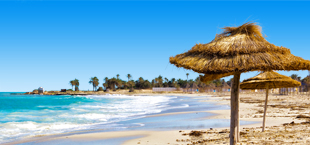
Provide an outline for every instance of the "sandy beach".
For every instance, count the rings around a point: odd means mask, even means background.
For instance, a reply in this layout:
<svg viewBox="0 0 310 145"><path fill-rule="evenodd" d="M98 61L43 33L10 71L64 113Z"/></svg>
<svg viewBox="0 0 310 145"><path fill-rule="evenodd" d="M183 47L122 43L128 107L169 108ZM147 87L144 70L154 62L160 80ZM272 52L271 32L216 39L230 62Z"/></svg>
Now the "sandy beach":
<svg viewBox="0 0 310 145"><path fill-rule="evenodd" d="M310 105L309 96L304 94L302 95L286 95L270 94L268 105L266 123L266 132L261 132L263 110L263 106L265 97L265 93L251 93L249 94L240 94L240 121L246 121L257 122L257 123L246 125L241 125L241 144L306 144L310 142L309 133L308 129L310 125L308 121L310 109ZM144 145L154 145L171 144L175 145L188 144L229 144L229 127L209 128L201 128L196 130L198 134L190 134L191 130L174 130L169 129L164 131L150 130L113 131L105 132L98 132L76 133L53 136L40 136L15 142L9 144L64 144L70 143L77 144L112 144L135 145L139 144ZM207 94L203 93L191 94L173 94L169 93L168 95L197 97L198 96L210 96L197 98L197 101L202 102L208 102L220 105L230 105L230 98L229 94ZM206 122L211 119L230 119L230 112L229 108L224 110L187 111L174 113L165 113L154 115L157 116L169 116L178 114L185 116L194 113L206 112L215 114L204 118ZM146 93L142 95L151 95Z"/></svg>

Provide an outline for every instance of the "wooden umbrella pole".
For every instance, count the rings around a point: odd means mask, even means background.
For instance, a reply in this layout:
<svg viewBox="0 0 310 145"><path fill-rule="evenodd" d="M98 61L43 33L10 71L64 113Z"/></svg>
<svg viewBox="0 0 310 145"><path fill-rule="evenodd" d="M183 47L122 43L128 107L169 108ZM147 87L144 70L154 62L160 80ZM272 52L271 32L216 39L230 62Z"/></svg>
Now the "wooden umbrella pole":
<svg viewBox="0 0 310 145"><path fill-rule="evenodd" d="M238 89L237 100L237 121L236 119L237 123L236 121L237 125L237 142L239 142L240 138L240 120L239 122L240 115L239 111L240 105L240 99L239 95L240 87L240 75L239 73L238 86L237 84Z"/></svg>
<svg viewBox="0 0 310 145"><path fill-rule="evenodd" d="M265 128L265 122L266 118L267 106L268 98L269 84L266 84L266 96L264 110L263 123L262 132L264 132Z"/></svg>
<svg viewBox="0 0 310 145"><path fill-rule="evenodd" d="M230 145L235 145L237 143L238 137L239 131L238 133L239 116L238 117L239 113L238 114L239 110L239 94L240 76L241 72L236 72L235 71L232 85L231 96L231 114L230 131Z"/></svg>

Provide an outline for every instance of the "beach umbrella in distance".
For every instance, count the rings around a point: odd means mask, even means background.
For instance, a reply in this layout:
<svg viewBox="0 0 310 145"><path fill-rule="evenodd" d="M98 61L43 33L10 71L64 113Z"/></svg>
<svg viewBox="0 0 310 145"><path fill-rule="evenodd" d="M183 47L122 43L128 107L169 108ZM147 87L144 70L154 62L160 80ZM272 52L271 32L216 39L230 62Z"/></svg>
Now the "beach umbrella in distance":
<svg viewBox="0 0 310 145"><path fill-rule="evenodd" d="M215 37L212 41L206 44L197 44L190 49L189 51L170 58L170 63L178 67L181 67L192 70L199 73L203 73L205 75L199 78L204 82L232 75L235 75L232 81L231 96L231 113L230 136L230 144L235 144L239 138L239 92L240 74L244 72L253 71L282 70L310 70L310 61L298 57L291 54L289 49L282 47L276 46L268 42L263 36L261 32L261 27L254 23L246 23L238 27L225 27L223 32Z"/></svg>
<svg viewBox="0 0 310 145"><path fill-rule="evenodd" d="M240 88L243 89L266 89L266 96L264 109L263 124L262 132L264 132L265 128L265 120L267 108L268 96L268 90L274 88L283 88L296 87L301 86L301 83L295 80L290 77L283 75L280 74L276 72L270 71L265 71L267 72L263 72L256 76L245 80L240 84Z"/></svg>
<svg viewBox="0 0 310 145"><path fill-rule="evenodd" d="M187 84L185 88L187 93L189 91L187 90L191 87L190 86L187 82Z"/></svg>

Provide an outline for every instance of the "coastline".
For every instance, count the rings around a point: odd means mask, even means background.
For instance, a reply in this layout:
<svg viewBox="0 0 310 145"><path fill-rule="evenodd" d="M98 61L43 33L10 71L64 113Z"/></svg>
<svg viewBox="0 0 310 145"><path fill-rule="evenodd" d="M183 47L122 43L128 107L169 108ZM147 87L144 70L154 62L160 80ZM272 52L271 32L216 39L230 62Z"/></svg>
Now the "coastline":
<svg viewBox="0 0 310 145"><path fill-rule="evenodd" d="M164 111L164 110L160 113L153 113L146 116L145 118L157 118L157 119L161 116L168 116L168 120L169 119L171 115L176 115L179 119L180 117L181 116L181 121L186 119L182 118L184 115L177 115L183 113L188 113L186 114L192 113L192 114L193 118L197 117L194 115L193 114L197 112L198 111L190 111L187 110L190 108L193 110L198 108L184 107L186 108L177 108L171 109L168 111ZM185 104L192 103L194 102L196 104L201 104L203 103L198 103L199 100L194 99L191 97L197 97L206 96L206 94L163 94L162 93L156 94L150 93L152 94L147 94L143 93L145 94L134 94L132 95L143 96L164 96L162 95L169 96L180 96L178 97L179 99L177 100L183 100ZM42 137L43 138L47 138L51 137L54 138L54 137L59 135L62 136L67 134L67 133L63 134L58 134L46 135L42 135L35 137L28 138L24 138L20 141L18 140L13 142L7 143L10 144L23 143L39 139L40 141ZM201 118L205 116L209 116L211 115L206 115L206 113L197 116L200 117ZM83 130L82 132L88 133L91 132L98 132L96 131L88 131ZM139 120L139 122L146 122L144 121L148 122L148 120ZM155 127L150 127L152 128L146 128L148 131ZM181 104L177 104L176 106L179 106L183 104L182 102ZM184 110L187 112L181 112L181 113L178 111L182 111ZM199 111L198 112L206 112L204 111ZM188 100L190 101L194 101L192 102L188 102ZM208 106L209 103L208 102L206 106ZM172 112L172 114L170 110L174 110ZM106 132L106 130L102 130L105 132ZM68 134L72 134L73 133L68 133ZM172 129L168 129L166 130L170 130ZM163 130L162 127L161 130ZM76 133L79 134L79 133L80 132ZM213 106L215 105L210 105ZM131 123L133 122L128 122Z"/></svg>
<svg viewBox="0 0 310 145"><path fill-rule="evenodd" d="M159 116L157 117L151 115L156 115L165 113L169 113L177 111L186 110L185 108L197 109L198 108L189 107L185 104L190 104L195 103L196 105L198 100L193 100L192 98L188 97L181 97L184 96L189 96L185 94L181 95L179 94L171 95L167 95L163 98L163 94L159 94L155 95L154 94L150 94L149 96L154 99L150 99L151 103L151 104L155 103L160 99L170 98L168 102L161 104L157 104L160 106L165 107L161 109L160 108L161 112L156 114L157 110L151 111L146 111L147 117L144 116L143 118L150 118L147 116L150 116L154 118L160 118ZM133 117L137 119L130 119L129 117L129 121L124 120L116 124L114 123L110 124L113 126L105 125L104 123L102 127L102 125L98 125L98 126L100 130L98 131L107 131L111 132L111 128L112 130L120 130L117 128L122 127L120 128L128 126L130 130L131 129L139 128L139 124L135 124L135 122L130 122L130 120L137 120L138 118L138 122L145 122L147 123L149 119L141 120L139 116L138 114L138 117ZM34 137L28 137L20 138L23 140L20 142L27 142L33 140L44 138L54 137L59 135L60 136L68 134L74 134L78 134L82 132L87 133L92 132L98 132L95 127L90 127L94 129L90 130L80 130L81 132L77 131L70 133L70 131L66 133L59 133L42 135L38 135ZM137 96L138 97L133 96L134 100L139 100L143 102L147 103L149 102L143 98L149 99L148 98L150 97L143 97L148 95L146 94L133 94ZM11 144L20 143L19 139L17 138L18 139L13 142L8 142ZM107 98L114 98L114 95L110 96L107 96ZM96 98L100 96L98 96L91 96L89 97ZM121 96L117 95L115 96L120 96L116 98L122 98ZM102 130L107 127L108 130ZM174 96L180 96L178 97L172 97ZM159 96L157 97L152 97L153 96ZM123 124L128 124L126 125L121 125ZM147 125L145 126L151 126L149 125L145 124ZM198 104L202 104L203 103L198 103ZM147 105L145 106L149 106L151 105ZM193 106L195 105L191 105L189 106ZM212 106L214 105L210 105L208 106ZM147 113L149 112L150 114Z"/></svg>
<svg viewBox="0 0 310 145"><path fill-rule="evenodd" d="M9 144L15 144L24 143L31 144L44 143L48 144L59 143L64 143L64 144L69 142L73 143L78 142L83 144L83 142L87 143L92 142L92 144L101 143L107 141L111 144L111 140L120 140L123 142L117 142L125 145L146 144L179 144L181 140L186 141L193 139L189 136L185 136L181 134L188 133L192 130L186 130L179 131L181 130L167 130L163 131L151 130L141 130L119 131L100 132L84 133L75 133L67 135L36 137L28 139L24 139L20 141L8 143ZM258 110L262 109L254 103L245 102L241 100L240 111L240 120L243 121L259 122L246 125L241 125L241 128L253 128L260 129L262 120L261 116L253 115ZM148 117L165 116L167 115L170 116L179 114L184 115L191 113L205 112L214 114L211 116L206 117L203 119L230 119L230 110L229 109L225 110L198 111L191 111L168 113L162 113L148 116ZM283 123L288 123L294 121L297 123L304 121L295 119L295 116L279 117L273 116L275 117L267 117L266 127L275 126L282 126ZM217 105L229 105L230 103L229 96L214 96L204 99L198 98L197 101L208 102ZM201 96L206 96L207 94L169 94L159 94L157 95L182 96L194 97ZM254 96L250 94L246 95L242 94L242 98L255 97L259 96L263 98L264 94L259 94ZM229 126L225 127L212 128L212 131L216 131L228 129ZM198 130L210 130L210 128L195 129ZM135 94L138 95L156 95L154 94L148 94Z"/></svg>
<svg viewBox="0 0 310 145"><path fill-rule="evenodd" d="M284 134L289 134L285 137L282 137L284 144L288 143L301 144L309 143L309 137L303 140L295 141L301 138L296 137L292 137L291 132L284 132L283 130L287 131L288 125L283 125L286 124L294 126L289 128L298 128L292 133L302 136L307 136L308 132L303 132L302 134L298 134L295 132L302 132L304 126L299 125L305 123L305 119L296 117L302 112L296 112L296 114L290 113L286 116L278 111L273 110L273 108L269 108L268 112L269 114L266 124L266 133L261 133L262 120L262 116L255 115L251 116L249 115L257 113L253 111L261 110L262 106L258 105L259 103L246 102L241 100L240 111L240 121L254 121L258 123L256 123L245 125L240 125L241 128L241 132L251 132L257 135L257 137L253 137L250 139L246 137L242 138L244 143L263 144L269 144L274 144L274 142L281 142L276 138L278 137L266 139L268 137L276 136L280 136ZM178 129L173 131L161 132L152 132L147 136L136 139L126 141L123 145L128 145L143 144L147 145L148 143L157 144L185 144L194 142L199 143L198 139L196 139L190 136L185 136L181 134L188 133L192 130L184 130L180 133ZM214 141L211 141L207 144L229 144L228 138L229 134L229 127L223 127L219 128L203 128L198 130L216 133L212 135L203 136L207 138L214 137ZM230 110L213 110L211 111L207 111L205 112L216 114L204 119L230 119ZM215 103L217 105L230 105L230 96L222 97L217 96L207 100L200 100L202 101ZM282 104L283 100L287 101L290 99L278 98L283 97L276 94L274 94L269 98L271 99L270 104ZM266 94L241 94L242 98L251 99L258 98L263 100ZM307 96L299 95L302 96L300 99L296 99L293 101L308 100ZM222 138L224 141L226 137L226 141L221 142L217 142L215 138ZM225 136L218 134L226 130ZM296 98L296 96L292 95L286 98ZM302 113L309 113L310 110L306 110ZM295 127L294 124L298 124ZM166 138L167 135L170 138ZM290 105L288 108L291 109Z"/></svg>

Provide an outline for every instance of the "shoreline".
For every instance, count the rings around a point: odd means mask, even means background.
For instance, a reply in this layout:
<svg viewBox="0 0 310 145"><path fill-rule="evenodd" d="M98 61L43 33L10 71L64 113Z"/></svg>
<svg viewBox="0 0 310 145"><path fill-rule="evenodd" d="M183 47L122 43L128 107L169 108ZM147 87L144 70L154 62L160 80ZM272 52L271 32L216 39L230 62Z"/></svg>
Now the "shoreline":
<svg viewBox="0 0 310 145"><path fill-rule="evenodd" d="M183 95L179 94L171 94L173 95L161 94L156 95L150 94L151 95L145 94L134 94L137 95L137 100L139 98L143 99L141 100L142 102L145 95L152 96L165 96L165 98L171 95L172 101L169 101L169 104L166 109L164 107L162 111L159 113L154 113L148 114L144 117L141 118L146 118L155 117L156 115L160 116L160 115L164 114L167 116L165 113L177 112L189 109L187 104L197 103L197 100L187 97L188 95L184 94ZM84 133L94 132L98 132L99 127L99 131L104 132L106 132L105 126L107 126L108 132L110 132L111 128L113 132L114 128L116 129L114 130L124 130L122 128L124 126L128 126L130 130L130 128L136 128L140 129L139 124L134 123L138 121L130 121L131 120L136 120L138 119L142 124L145 120L144 121L140 119L141 117L137 117L139 118L133 119L129 119L129 122L125 120L118 123L116 123L121 125L119 129L119 125L115 126L114 125L114 123L112 123L113 126L109 127L109 125L103 125L101 130L100 128L101 128L100 124L97 129L93 127L91 127L95 129L87 130L82 130L72 132L72 131L64 133L60 133L43 135L38 135L32 139L36 140L42 138L50 138L45 136L50 136L54 138L54 137L59 135L62 136L69 134L80 134L80 132L78 131L82 131ZM26 138L21 138L21 142L19 139L12 142L7 142L7 144L12 144L32 141L31 137L24 137ZM208 105L209 103L206 105L212 108L214 108L212 104ZM189 108L197 110L197 108L189 107ZM204 103L198 103L199 104L206 104ZM172 97L174 96L180 96L178 97ZM150 129L150 125L149 127L146 129ZM151 129L157 127L151 127ZM182 97L182 96L186 96L186 97ZM206 94L202 95L205 96L205 95ZM198 95L193 95L196 96ZM163 97L158 97L161 98ZM192 106L194 105L189 105ZM123 125L122 125L121 124L125 124Z"/></svg>
<svg viewBox="0 0 310 145"><path fill-rule="evenodd" d="M180 130L170 130L172 129L164 130L142 130L132 130L110 131L84 131L78 132L80 131L58 134L50 135L46 135L33 137L21 139L21 140L8 143L5 143L5 145L18 144L24 144L22 143L31 144L40 144L42 143L47 144L64 143L68 142L72 143L83 142L94 142L99 144L105 142L103 141L113 139L122 140L128 138L121 144L136 144L139 142L142 144L142 140L146 140L146 142L156 142L158 144L162 144L165 142L172 144L177 143L174 138L189 139L189 138L181 135ZM222 114L218 114L211 111L189 111L187 112L182 112L166 113L147 116L146 118L149 118L161 116L170 116L179 114L184 115L194 113L211 113L212 115L205 118L206 119L211 119L219 115L224 115ZM215 128L213 129L229 128L227 127L221 127L219 128ZM188 132L192 130L182 130L182 131ZM169 138L161 138L164 136L169 136ZM160 138L161 142L157 142ZM139 140L137 143L136 140Z"/></svg>
<svg viewBox="0 0 310 145"><path fill-rule="evenodd" d="M91 141L94 143L101 143L109 139L116 139L121 140L127 137L122 144L126 145L141 144L179 144L181 140L190 140L192 137L181 135L185 132L186 134L192 130L182 130L182 132L179 130L157 131L147 130L131 130L129 131L121 131L101 132L85 133L68 135L64 135L57 137L50 136L46 136L40 139L36 138L32 138L32 140L27 140L25 139L18 142L12 142L7 144L25 143L34 142L54 142L68 140L72 142L76 142ZM249 114L253 114L253 110L261 109L254 103L245 103L241 101L242 105L240 105L240 121L254 121L259 123L255 123L247 125L240 125L241 129L250 128L255 128L259 130L261 126L262 119L261 117L249 116ZM184 115L189 113L198 112L207 112L215 115L203 118L206 119L230 119L230 110L212 110L210 111L191 111L168 113L163 113L147 116L149 117L182 114ZM274 126L282 126L283 123L288 123L294 121L297 123L304 121L302 120L298 120L293 117L268 117L266 124L267 128ZM207 102L211 103L215 105L229 105L230 103L229 96L220 97L218 96L211 96L206 99L197 99L197 101ZM174 96L186 96L193 97L200 96L204 96L207 94L159 94L157 95ZM217 128L211 129L214 131L229 129L229 127L221 127ZM210 128L201 128L200 130L210 130ZM245 98L254 95L245 95L244 99ZM265 96L262 94L258 94L258 96ZM155 95L153 94L142 94L145 95ZM143 95L141 94L135 94L138 95ZM132 138L127 138L128 137L134 137ZM256 97L257 95L253 96Z"/></svg>
<svg viewBox="0 0 310 145"><path fill-rule="evenodd" d="M144 95L151 96L179 96L178 99L178 100L182 100L185 102L179 102L177 106L184 103L185 104L187 104L191 102L196 102L196 105L199 100L197 99L193 99L193 97L203 98L207 98L205 97L200 97L202 96L206 96L206 94L155 94L157 95L151 94L135 94L133 95L142 96L146 96ZM187 111L187 110L189 108L183 108L182 110L176 109L172 109L173 111L171 112L170 110L164 111L163 111L160 113L150 114L142 118L148 118L164 116L178 115L183 114L187 114L199 112L207 112L205 111ZM52 137L53 138L56 136L60 135L61 136L65 136L68 134L80 134L80 132L74 133L76 132L70 133L65 133L64 134L60 133L61 134L42 135L40 136L27 138L27 137L22 139L7 143L8 144L23 143L36 140L40 140L44 138L48 139L48 138ZM85 130L81 132L83 132L86 134L88 134L90 132L98 132L95 130L96 131L91 131ZM215 108L211 106L216 106L209 103L203 103L203 104L206 104L206 106L210 106L212 108L210 109ZM152 130L152 128L156 128L157 127L151 127L151 128L147 128L146 132ZM101 132L106 132L105 130L101 130ZM110 132L114 132L112 131L107 131ZM185 96L184 98L181 96ZM202 104L202 103L199 103L197 104ZM142 130L140 129L138 128L138 130ZM191 107L190 107L190 108L194 109ZM182 111L185 110L186 110L186 111ZM180 115L183 116L185 115ZM172 129L167 129L170 130Z"/></svg>
<svg viewBox="0 0 310 145"><path fill-rule="evenodd" d="M156 95L165 94L163 95L172 94L181 94L185 95L194 94L211 94L215 95L219 93L218 92L216 93L211 92L207 93L202 93L196 92L190 93L192 92L175 91L161 92L153 92L152 89L135 89L134 92L129 92L129 89L120 89L122 90L112 91L107 91L109 92L101 91L68 91L64 92L58 91L45 91L44 93L32 92L26 92L22 93L16 92L18 93L11 92L9 93L20 95L52 95L50 96L57 95L102 95L113 94L132 95ZM226 93L228 93L227 91Z"/></svg>

